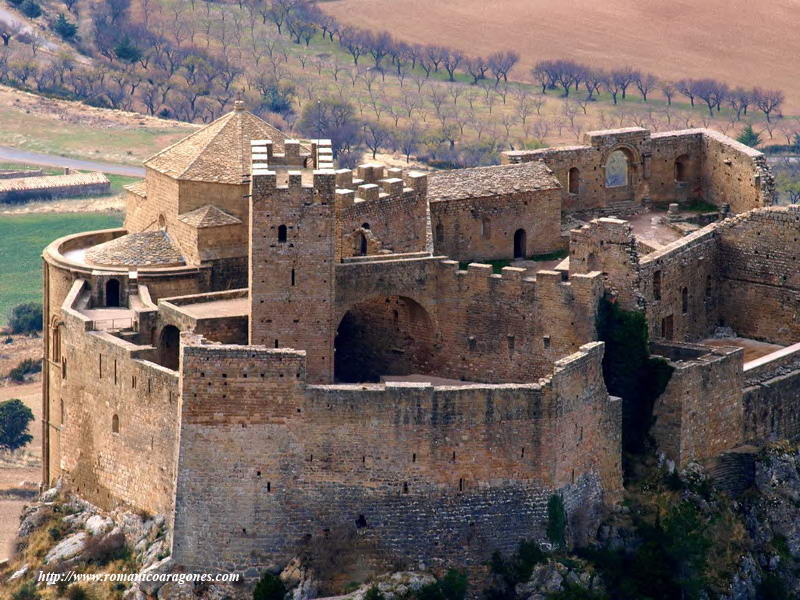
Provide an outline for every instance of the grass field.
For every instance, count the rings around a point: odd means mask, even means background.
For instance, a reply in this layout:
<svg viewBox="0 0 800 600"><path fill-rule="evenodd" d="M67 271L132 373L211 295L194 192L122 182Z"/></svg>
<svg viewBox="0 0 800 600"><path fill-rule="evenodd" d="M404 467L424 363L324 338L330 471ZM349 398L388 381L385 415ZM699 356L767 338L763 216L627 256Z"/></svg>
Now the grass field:
<svg viewBox="0 0 800 600"><path fill-rule="evenodd" d="M119 226L122 221L122 216L113 214L87 213L85 214L49 214L0 217L0 262L3 266L0 270L0 325L5 325L11 308L19 303L33 301L41 301L42 286L41 263L41 252L47 244L58 237L82 231L109 228Z"/></svg>
<svg viewBox="0 0 800 600"><path fill-rule="evenodd" d="M714 77L733 85L770 87L785 90L788 113L800 109L800 79L796 75L795 58L800 52L800 38L796 34L798 0L776 0L764 4L743 0L670 0L605 0L500 0L493 2L482 0L337 0L322 4L323 8L343 22L378 31L385 30L406 41L445 44L471 54L486 54L498 50L517 50L523 59L514 72L515 78L525 78L531 66L541 59L570 58L598 67L611 68L632 65L663 78Z"/></svg>

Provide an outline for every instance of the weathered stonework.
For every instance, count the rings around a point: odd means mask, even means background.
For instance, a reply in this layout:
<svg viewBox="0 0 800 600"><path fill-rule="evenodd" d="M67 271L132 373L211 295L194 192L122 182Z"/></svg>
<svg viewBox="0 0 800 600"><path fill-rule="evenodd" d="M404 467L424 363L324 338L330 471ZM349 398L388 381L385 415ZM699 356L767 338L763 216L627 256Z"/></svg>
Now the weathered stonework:
<svg viewBox="0 0 800 600"><path fill-rule="evenodd" d="M461 270L458 261L513 259L565 248L560 221L571 212L617 214L639 209L643 201L678 202L698 196L739 213L771 203L769 174L759 155L702 129L653 135L641 129L589 133L584 147L506 154L507 165L428 175L364 164L355 171L331 169L329 140L291 141L240 108L147 161L145 182L130 186L125 228L67 236L45 249L44 481L62 478L67 486L100 506L126 505L172 516L174 560L190 569L246 569L288 559L300 549L323 544L330 532L356 530L367 561L433 561L443 565L483 562L493 550L511 551L521 539L543 537L548 496L562 493L572 523L593 523L604 504L618 501L621 489L621 407L604 385L595 321L601 296L612 293L627 309L645 311L652 339L699 340L721 323L767 341L797 341L797 284L791 250L797 234L797 208L759 208L700 230L663 248L648 247L620 218L601 218L571 233L569 263L548 271L507 266L499 273L478 261ZM674 461L704 460L746 441L795 431L794 391L800 378L793 352L743 367L740 351L697 352L680 363L659 404L656 438ZM745 320L763 298L768 314ZM605 166L616 170L610 186Z"/></svg>

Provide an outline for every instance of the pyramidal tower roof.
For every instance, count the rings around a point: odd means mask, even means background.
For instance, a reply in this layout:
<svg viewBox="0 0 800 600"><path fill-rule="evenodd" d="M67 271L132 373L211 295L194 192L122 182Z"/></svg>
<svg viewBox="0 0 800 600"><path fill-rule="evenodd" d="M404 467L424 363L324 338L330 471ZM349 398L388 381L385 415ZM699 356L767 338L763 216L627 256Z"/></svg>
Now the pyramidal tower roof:
<svg viewBox="0 0 800 600"><path fill-rule="evenodd" d="M276 151L281 152L287 137L274 127L246 110L241 101L236 101L234 110L224 115L201 129L150 157L144 162L145 166L175 179L230 184L240 184L244 175L250 171L250 140L255 139L267 139L272 141Z"/></svg>

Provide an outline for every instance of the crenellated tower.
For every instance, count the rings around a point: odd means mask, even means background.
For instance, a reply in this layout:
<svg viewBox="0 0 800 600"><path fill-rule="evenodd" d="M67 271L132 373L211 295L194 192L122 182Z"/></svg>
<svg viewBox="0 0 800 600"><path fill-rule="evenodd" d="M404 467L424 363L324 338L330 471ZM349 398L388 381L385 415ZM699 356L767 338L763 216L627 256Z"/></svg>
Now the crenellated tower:
<svg viewBox="0 0 800 600"><path fill-rule="evenodd" d="M289 169L285 184L279 185L277 173L269 168L266 140L253 140L252 147L249 277L250 299L249 343L275 348L292 348L306 351L308 382L329 383L333 378L333 345L335 325L333 321L335 241L335 207L336 173L329 169L313 171L313 175ZM304 183L304 176L312 180Z"/></svg>

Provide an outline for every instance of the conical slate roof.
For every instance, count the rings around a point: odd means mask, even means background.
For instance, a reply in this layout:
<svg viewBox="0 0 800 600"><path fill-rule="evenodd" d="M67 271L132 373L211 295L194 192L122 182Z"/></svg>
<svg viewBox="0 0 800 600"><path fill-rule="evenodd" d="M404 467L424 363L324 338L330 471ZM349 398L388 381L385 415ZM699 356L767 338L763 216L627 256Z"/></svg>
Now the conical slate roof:
<svg viewBox="0 0 800 600"><path fill-rule="evenodd" d="M184 259L171 240L168 234L162 230L131 233L93 247L86 251L86 259L95 264L107 266L164 266L184 264Z"/></svg>
<svg viewBox="0 0 800 600"><path fill-rule="evenodd" d="M254 139L266 139L272 141L276 152L282 152L286 136L274 127L244 109L242 104L237 102L235 109L199 130L147 159L144 163L146 167L150 168L176 179L217 183L240 184L244 174L249 173L250 167L250 141Z"/></svg>

